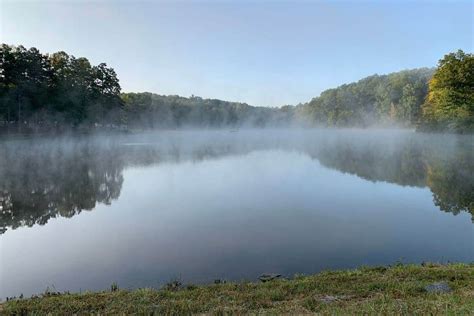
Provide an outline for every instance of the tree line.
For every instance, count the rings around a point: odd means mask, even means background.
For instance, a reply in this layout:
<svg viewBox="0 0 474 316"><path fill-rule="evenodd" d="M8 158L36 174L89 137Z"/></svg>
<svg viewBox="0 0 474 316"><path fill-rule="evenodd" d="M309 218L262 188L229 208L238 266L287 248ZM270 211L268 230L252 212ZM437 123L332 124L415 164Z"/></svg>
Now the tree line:
<svg viewBox="0 0 474 316"><path fill-rule="evenodd" d="M474 55L459 51L445 55L439 62L436 69L426 68L407 70L386 75L374 75L363 79L355 83L347 84L322 92L320 96L301 106L297 110L298 116L314 125L341 127L352 126L391 125L409 127L416 127L420 130L431 131L474 132Z"/></svg>
<svg viewBox="0 0 474 316"><path fill-rule="evenodd" d="M43 55L38 49L2 44L0 48L0 127L13 125L19 128L46 128L106 126L130 128L229 127L303 126L352 127L365 127L374 125L416 127L422 130L446 130L460 132L468 132L474 130L474 55L460 51L446 55L439 63L436 69L425 68L403 71L386 75L373 75L357 82L326 90L308 103L295 106L288 105L277 108L259 107L241 103L196 97L165 96L149 93L122 93L117 74L104 63L93 65L84 57L77 58L64 52Z"/></svg>
<svg viewBox="0 0 474 316"><path fill-rule="evenodd" d="M73 126L86 122L91 123L111 121L115 121L119 119L122 102L120 95L121 88L115 71L104 63L93 65L85 58L77 58L64 52L59 52L51 54L41 54L37 48L26 49L22 46L11 46L3 44L0 49L0 120L7 122L14 122L20 125L60 125L69 124Z"/></svg>
<svg viewBox="0 0 474 316"><path fill-rule="evenodd" d="M422 69L408 70L386 75L374 75L363 79L357 82L343 85L339 87L322 92L320 96L311 100L300 108L300 116L308 120L313 124L336 127L355 126L388 125L413 126L421 119L421 108L428 90L428 82L433 74L433 69L423 68Z"/></svg>
<svg viewBox="0 0 474 316"><path fill-rule="evenodd" d="M231 102L214 99L206 99L196 96L192 96L188 98L174 95L170 96L159 95L145 92L146 93L126 93L122 94L122 99L124 103L124 110L129 127L162 128L199 127L209 128L230 127L253 127L286 126L291 123L293 114L292 107L289 106L278 108L261 107L251 106L245 103Z"/></svg>

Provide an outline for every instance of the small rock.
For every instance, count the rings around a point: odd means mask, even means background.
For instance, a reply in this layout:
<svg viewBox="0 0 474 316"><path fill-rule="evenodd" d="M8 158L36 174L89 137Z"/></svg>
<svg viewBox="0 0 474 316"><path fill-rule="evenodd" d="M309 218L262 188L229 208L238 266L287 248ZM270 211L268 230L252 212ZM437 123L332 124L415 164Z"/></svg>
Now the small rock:
<svg viewBox="0 0 474 316"><path fill-rule="evenodd" d="M269 274L264 274L260 275L258 279L262 282L265 282L273 280L281 277L281 274L278 274L273 273Z"/></svg>
<svg viewBox="0 0 474 316"><path fill-rule="evenodd" d="M338 300L338 297L336 296L327 295L321 298L320 299L321 302L326 303L331 303Z"/></svg>
<svg viewBox="0 0 474 316"><path fill-rule="evenodd" d="M435 283L425 286L425 290L430 293L447 293L452 291L451 287L449 286L447 282L439 282Z"/></svg>

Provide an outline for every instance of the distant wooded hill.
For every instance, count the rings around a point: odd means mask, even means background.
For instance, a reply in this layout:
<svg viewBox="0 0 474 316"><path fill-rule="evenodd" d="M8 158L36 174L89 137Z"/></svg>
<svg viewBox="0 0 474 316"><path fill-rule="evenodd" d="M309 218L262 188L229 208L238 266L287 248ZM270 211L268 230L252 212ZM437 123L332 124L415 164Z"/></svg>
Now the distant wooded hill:
<svg viewBox="0 0 474 316"><path fill-rule="evenodd" d="M122 93L118 78L114 70L103 63L93 66L85 57L77 58L64 52L43 55L35 48L2 44L0 51L0 128L17 128L25 130L108 126L128 128L231 127L325 126L334 127L364 127L376 125L414 127L429 130L473 131L474 125L474 56L461 51L447 55L440 62L437 69L425 68L398 72L386 75L374 75L353 83L327 90L306 104L273 108L253 106L248 104L196 97L165 96L149 93Z"/></svg>
<svg viewBox="0 0 474 316"><path fill-rule="evenodd" d="M386 75L374 75L363 79L357 82L343 85L339 87L322 92L320 96L313 99L308 103L302 106L299 112L302 117L307 119L313 124L321 124L327 126L362 126L394 124L405 126L415 126L423 114L421 109L428 91L428 83L434 73L434 69L423 68L421 69L407 70Z"/></svg>

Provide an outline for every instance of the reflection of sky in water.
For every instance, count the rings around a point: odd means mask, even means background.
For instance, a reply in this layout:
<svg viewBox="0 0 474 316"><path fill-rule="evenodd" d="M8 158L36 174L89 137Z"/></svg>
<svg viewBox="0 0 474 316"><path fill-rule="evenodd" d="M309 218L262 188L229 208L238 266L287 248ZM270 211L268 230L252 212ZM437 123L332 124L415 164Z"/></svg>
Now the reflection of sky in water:
<svg viewBox="0 0 474 316"><path fill-rule="evenodd" d="M264 272L276 272L291 275L298 272L309 273L328 268L354 267L363 264L391 264L398 260L407 262L436 261L474 261L474 229L469 214L463 212L457 216L439 211L428 188L405 187L384 182L372 182L325 167L304 153L278 150L260 150L241 155L230 155L202 161L165 162L147 167L132 167L123 171L124 181L119 198L110 207L99 203L94 210L71 218L52 218L47 225L9 230L0 236L1 272L0 296L37 293L52 285L58 290L105 289L114 281L123 287L157 286L179 275L185 282L209 282L216 278L251 279Z"/></svg>

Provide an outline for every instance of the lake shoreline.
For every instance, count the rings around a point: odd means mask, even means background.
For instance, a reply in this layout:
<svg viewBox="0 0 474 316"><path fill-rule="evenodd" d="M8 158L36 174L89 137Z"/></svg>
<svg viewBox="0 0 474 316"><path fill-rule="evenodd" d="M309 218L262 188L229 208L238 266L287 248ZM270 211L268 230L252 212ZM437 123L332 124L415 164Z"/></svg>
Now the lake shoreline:
<svg viewBox="0 0 474 316"><path fill-rule="evenodd" d="M177 281L170 282L161 289L150 289L122 290L114 283L108 291L75 294L47 292L27 299L13 299L0 304L0 314L118 314L143 313L170 314L263 313L310 314L314 313L331 314L355 314L403 313L438 314L443 313L468 314L474 310L474 263L466 264L461 263L439 264L428 263L420 265L403 265L366 267L350 270L325 271L309 276L296 276L290 280L286 279L277 279L267 282L223 283L204 285L184 285Z"/></svg>

